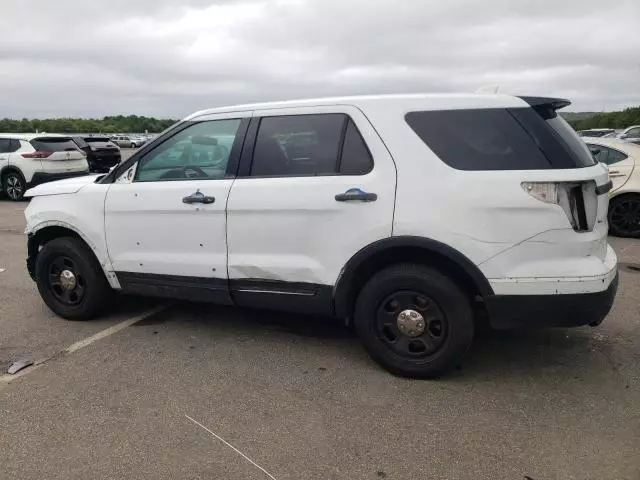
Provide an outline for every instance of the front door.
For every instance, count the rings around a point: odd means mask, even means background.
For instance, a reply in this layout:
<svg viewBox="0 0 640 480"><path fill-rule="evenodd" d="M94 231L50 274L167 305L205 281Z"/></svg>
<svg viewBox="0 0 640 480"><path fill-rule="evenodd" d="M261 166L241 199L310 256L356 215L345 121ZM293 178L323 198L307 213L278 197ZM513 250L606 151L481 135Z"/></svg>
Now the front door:
<svg viewBox="0 0 640 480"><path fill-rule="evenodd" d="M108 250L113 267L124 290L141 293L225 302L228 298L227 287L226 202L235 175L234 159L239 155L246 121L236 115L210 115L191 123L142 156L111 185L105 202L105 225Z"/></svg>
<svg viewBox="0 0 640 480"><path fill-rule="evenodd" d="M367 118L356 108L342 105L333 107L317 107L255 111L246 141L239 175L233 186L228 203L229 274L232 295L236 303L250 306L287 308L292 310L328 313L331 307L331 290L345 264L358 250L380 239L391 236L395 194L396 172L392 158Z"/></svg>

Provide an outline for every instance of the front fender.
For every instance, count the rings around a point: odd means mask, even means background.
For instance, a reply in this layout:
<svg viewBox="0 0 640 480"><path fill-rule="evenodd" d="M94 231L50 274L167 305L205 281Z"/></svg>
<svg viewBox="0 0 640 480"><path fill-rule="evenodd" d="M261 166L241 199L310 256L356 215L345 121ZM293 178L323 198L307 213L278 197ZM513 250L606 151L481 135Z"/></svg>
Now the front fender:
<svg viewBox="0 0 640 480"><path fill-rule="evenodd" d="M114 273L108 252L104 228L104 198L108 185L89 185L78 194L60 195L33 198L25 211L27 226L25 232L29 237L28 245L35 242L35 246L29 246L29 269L33 269L34 259L42 239L47 235L47 229L64 229L72 232L84 241L92 250L103 270L108 281L113 288L121 288ZM52 232L55 236L59 236L61 232Z"/></svg>

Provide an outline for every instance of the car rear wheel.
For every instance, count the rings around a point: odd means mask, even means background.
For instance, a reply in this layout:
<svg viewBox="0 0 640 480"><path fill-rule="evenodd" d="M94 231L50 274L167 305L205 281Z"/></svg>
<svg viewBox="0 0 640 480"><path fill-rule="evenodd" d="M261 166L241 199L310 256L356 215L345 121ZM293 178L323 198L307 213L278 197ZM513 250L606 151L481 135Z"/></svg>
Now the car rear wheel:
<svg viewBox="0 0 640 480"><path fill-rule="evenodd" d="M471 345L474 333L473 313L467 296L453 281L435 269L419 265L405 264L391 267L377 273L363 288L356 301L354 323L359 336L366 350L384 368L397 375L416 378L430 378L439 376L457 365Z"/></svg>
<svg viewBox="0 0 640 480"><path fill-rule="evenodd" d="M613 198L610 202L608 213L608 220L611 234L621 237L625 237L640 238L640 195L636 194L626 194Z"/></svg>
<svg viewBox="0 0 640 480"><path fill-rule="evenodd" d="M16 172L9 172L4 175L2 181L2 188L4 192L10 200L14 201L18 201L22 199L26 191L26 184L24 180L20 174Z"/></svg>
<svg viewBox="0 0 640 480"><path fill-rule="evenodd" d="M89 247L80 239L72 237L60 237L45 244L38 254L36 262L36 281L39 292L46 305L57 315L70 320L88 320L98 315L106 308L113 293L98 262Z"/></svg>

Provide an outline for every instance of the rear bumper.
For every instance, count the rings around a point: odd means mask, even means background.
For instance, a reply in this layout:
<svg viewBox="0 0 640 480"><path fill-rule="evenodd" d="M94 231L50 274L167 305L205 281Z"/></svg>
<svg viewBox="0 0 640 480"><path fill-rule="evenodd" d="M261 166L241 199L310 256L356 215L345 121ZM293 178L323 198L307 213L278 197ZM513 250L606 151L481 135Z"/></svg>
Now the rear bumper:
<svg viewBox="0 0 640 480"><path fill-rule="evenodd" d="M87 169L86 171L68 172L53 173L43 172L35 172L30 182L27 183L27 189L34 187L41 184L53 181L83 176L87 175L90 173Z"/></svg>
<svg viewBox="0 0 640 480"><path fill-rule="evenodd" d="M533 328L542 327L570 327L586 325L596 326L602 322L609 312L613 304L618 286L618 277L617 270L613 270L613 280L606 289L598 292L571 294L524 295L493 295L485 298L485 303L488 313L491 326L496 329Z"/></svg>

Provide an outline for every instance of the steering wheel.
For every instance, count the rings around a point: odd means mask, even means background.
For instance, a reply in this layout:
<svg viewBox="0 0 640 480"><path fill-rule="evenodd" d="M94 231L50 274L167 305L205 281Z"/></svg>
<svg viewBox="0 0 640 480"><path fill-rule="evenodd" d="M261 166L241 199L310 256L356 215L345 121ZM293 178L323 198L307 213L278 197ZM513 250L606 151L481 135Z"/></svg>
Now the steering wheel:
<svg viewBox="0 0 640 480"><path fill-rule="evenodd" d="M206 172L205 172L199 167L192 165L188 165L184 167L183 168L183 174L185 178L208 178L208 176ZM186 172L191 171L196 173L196 175L191 175Z"/></svg>

